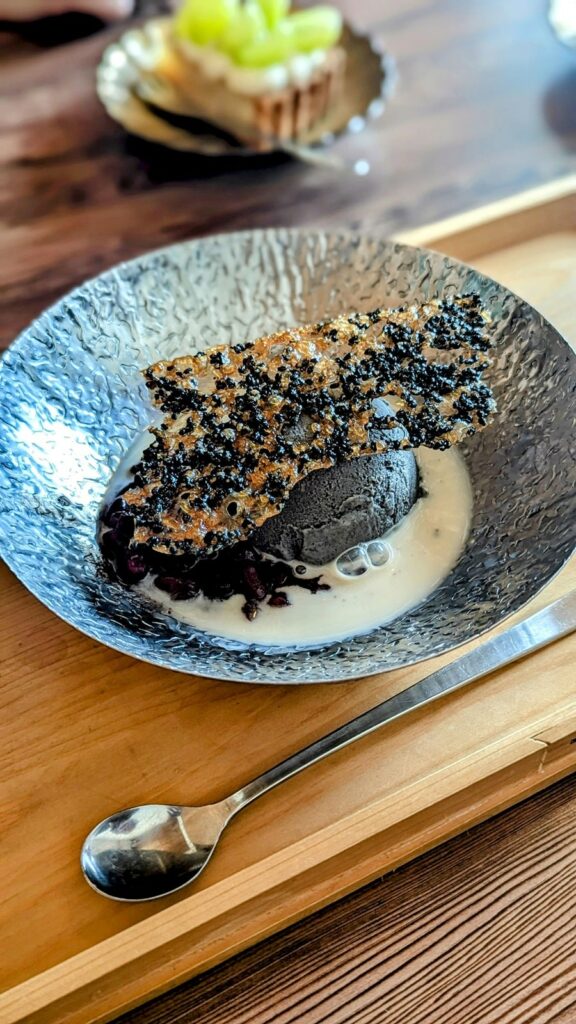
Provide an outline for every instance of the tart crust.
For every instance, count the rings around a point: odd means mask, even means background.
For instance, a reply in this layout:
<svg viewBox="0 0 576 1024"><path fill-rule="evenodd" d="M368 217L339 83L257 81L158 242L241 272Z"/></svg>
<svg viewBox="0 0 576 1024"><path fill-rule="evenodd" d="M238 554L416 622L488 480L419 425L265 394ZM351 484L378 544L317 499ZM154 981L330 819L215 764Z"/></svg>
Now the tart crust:
<svg viewBox="0 0 576 1024"><path fill-rule="evenodd" d="M262 151L270 150L275 140L295 141L303 136L319 123L338 100L343 88L346 59L344 48L335 47L328 51L324 64L313 72L308 83L265 92L260 95L252 96L234 92L223 80L210 79L196 63L180 49L176 41L164 53L157 71L168 79L190 106L190 115L200 117L225 129L251 148Z"/></svg>

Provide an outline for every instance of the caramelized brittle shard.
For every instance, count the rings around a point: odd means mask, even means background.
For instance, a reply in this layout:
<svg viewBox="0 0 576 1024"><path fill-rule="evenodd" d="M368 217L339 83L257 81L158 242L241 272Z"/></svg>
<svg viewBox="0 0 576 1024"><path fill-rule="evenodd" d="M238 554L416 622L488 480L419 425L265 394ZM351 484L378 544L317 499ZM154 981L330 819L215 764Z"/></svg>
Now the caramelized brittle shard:
<svg viewBox="0 0 576 1024"><path fill-rule="evenodd" d="M196 355L159 362L145 371L145 379L163 419L134 473L133 483L123 496L135 518L133 546L146 545L159 552L200 557L217 552L245 538L283 507L292 488L307 474L342 461L395 448L426 446L443 449L487 425L496 404L482 377L491 343L486 331L490 321L477 295L465 295L407 307L339 317L333 321L286 330L250 343L214 347ZM400 428L387 441L373 439L373 427ZM394 412L382 418L373 402L384 396Z"/></svg>

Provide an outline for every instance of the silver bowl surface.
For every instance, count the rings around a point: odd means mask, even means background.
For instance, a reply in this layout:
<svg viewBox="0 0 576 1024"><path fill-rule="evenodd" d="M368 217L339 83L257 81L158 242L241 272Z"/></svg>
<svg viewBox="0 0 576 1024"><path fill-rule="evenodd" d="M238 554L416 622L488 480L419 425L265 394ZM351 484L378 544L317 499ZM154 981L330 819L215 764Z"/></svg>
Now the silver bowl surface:
<svg viewBox="0 0 576 1024"><path fill-rule="evenodd" d="M388 241L328 233L279 229L229 234L177 245L125 263L84 284L42 315L12 344L0 366L0 554L30 591L58 615L88 635L127 654L167 668L214 678L263 683L308 683L350 679L405 666L451 650L483 633L523 606L558 572L573 550L576 519L573 395L576 383L576 356L560 335L536 310L494 281L442 255ZM140 370L160 358L172 358L216 343L245 341L293 323L315 321L338 313L477 291L493 315L500 339L489 375L500 409L489 428L461 445L471 476L475 500L473 525L465 550L453 571L428 599L408 613L366 635L312 649L250 645L206 635L171 618L104 575L96 537L97 515L111 474L151 415Z"/></svg>

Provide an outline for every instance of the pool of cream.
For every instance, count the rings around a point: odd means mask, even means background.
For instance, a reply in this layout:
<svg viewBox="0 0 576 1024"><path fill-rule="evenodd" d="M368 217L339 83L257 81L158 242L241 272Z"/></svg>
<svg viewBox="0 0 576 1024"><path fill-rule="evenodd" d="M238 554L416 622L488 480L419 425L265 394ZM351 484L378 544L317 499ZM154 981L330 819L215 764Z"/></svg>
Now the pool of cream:
<svg viewBox="0 0 576 1024"><path fill-rule="evenodd" d="M392 620L421 602L445 579L459 558L469 531L472 513L472 491L464 461L455 449L442 452L421 448L416 453L424 493L402 522L385 537L384 565L372 566L359 576L344 576L335 563L320 567L307 567L307 575L321 576L331 589L314 594L296 587L286 588L291 604L283 609L261 604L256 619L249 623L242 612L243 597L238 595L221 602L199 597L186 601L174 601L165 593L157 589L149 576L139 585L138 590L175 618L188 623L209 634L264 645L295 645L312 646L366 633Z"/></svg>

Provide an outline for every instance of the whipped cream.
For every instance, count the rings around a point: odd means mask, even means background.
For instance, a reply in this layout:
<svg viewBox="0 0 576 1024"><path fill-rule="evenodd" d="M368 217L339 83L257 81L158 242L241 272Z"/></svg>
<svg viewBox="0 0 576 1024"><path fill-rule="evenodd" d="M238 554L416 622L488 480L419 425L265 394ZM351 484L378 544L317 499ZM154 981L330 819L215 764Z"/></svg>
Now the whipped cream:
<svg viewBox="0 0 576 1024"><path fill-rule="evenodd" d="M248 96L256 96L272 92L278 92L290 86L301 87L308 85L316 71L323 67L326 62L328 51L319 49L307 54L295 55L284 62L261 68L249 68L236 65L228 55L210 46L199 46L191 42L178 39L177 45L187 58L197 65L209 80L225 82L231 92Z"/></svg>

